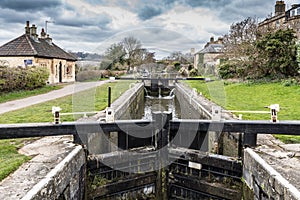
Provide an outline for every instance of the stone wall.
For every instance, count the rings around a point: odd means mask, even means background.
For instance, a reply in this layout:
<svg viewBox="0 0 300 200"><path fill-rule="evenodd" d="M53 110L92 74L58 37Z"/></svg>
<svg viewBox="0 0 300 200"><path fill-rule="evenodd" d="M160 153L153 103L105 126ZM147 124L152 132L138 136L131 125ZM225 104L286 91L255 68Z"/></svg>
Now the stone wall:
<svg viewBox="0 0 300 200"><path fill-rule="evenodd" d="M74 82L75 80L75 62L73 61L69 61L62 59L55 59L41 58L29 56L27 57L1 57L0 60L6 62L7 62L8 66L11 67L25 67L24 59L25 60L31 60L32 62L33 63L28 66L46 67L49 71L49 75L48 82L50 84L58 83L59 81L59 74L60 72L62 76L62 82ZM59 68L59 67L61 63L61 73Z"/></svg>
<svg viewBox="0 0 300 200"><path fill-rule="evenodd" d="M133 83L130 88L111 104L111 107L114 112L114 120L127 119L131 119L131 116L135 116L139 112L143 112L144 106L144 88L143 83L139 83L135 84ZM100 154L107 153L118 150L118 133L116 132L104 133L99 126L95 126L95 130L99 129L99 132L88 135L84 134L84 126L82 131L80 126L76 126L82 143L84 144L86 149L88 150L89 154ZM102 112L96 115L87 119L81 119L84 121L105 121L105 117Z"/></svg>
<svg viewBox="0 0 300 200"><path fill-rule="evenodd" d="M122 96L112 103L111 107L115 110L115 119L124 119L129 120L135 117L132 116L140 115L143 113L144 107L144 84L142 83L135 83L137 84L132 84L132 87L127 90Z"/></svg>
<svg viewBox="0 0 300 200"><path fill-rule="evenodd" d="M0 183L0 199L10 200L8 199L16 200L20 199L25 200L57 199L68 199L79 200L84 199L85 194L86 168L86 161L85 152L82 147L83 146L72 144L72 136L54 136L52 137L44 137L34 142L23 147L20 152L33 158L31 160L25 163L17 170L2 181Z"/></svg>
<svg viewBox="0 0 300 200"><path fill-rule="evenodd" d="M181 108L181 119L212 119L213 115L212 114L212 107L217 107L219 106L210 101L201 95L198 94L198 92L192 89L181 83L176 84L176 88L175 92ZM211 152L217 153L228 156L239 157L241 156L241 147L240 145L241 133L234 133L222 132L220 129L220 132L214 132L210 131L207 138L207 149ZM234 119L233 115L226 112L222 112L221 119Z"/></svg>
<svg viewBox="0 0 300 200"><path fill-rule="evenodd" d="M256 153L250 148L246 148L244 151L244 158L243 175L246 185L254 192L250 193L253 199L272 199L293 200L300 200L300 192L267 163Z"/></svg>

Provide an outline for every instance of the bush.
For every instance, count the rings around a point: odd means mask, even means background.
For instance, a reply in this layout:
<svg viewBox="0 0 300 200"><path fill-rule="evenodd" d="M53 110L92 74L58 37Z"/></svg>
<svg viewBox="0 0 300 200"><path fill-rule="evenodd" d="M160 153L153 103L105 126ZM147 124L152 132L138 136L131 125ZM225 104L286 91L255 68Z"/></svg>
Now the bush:
<svg viewBox="0 0 300 200"><path fill-rule="evenodd" d="M295 86L299 85L298 81L295 79L290 79L292 78L288 79L282 81L282 85L286 87L291 86Z"/></svg>
<svg viewBox="0 0 300 200"><path fill-rule="evenodd" d="M234 78L236 74L236 71L235 66L228 63L226 63L222 64L219 68L219 73L220 77L225 79Z"/></svg>
<svg viewBox="0 0 300 200"><path fill-rule="evenodd" d="M82 81L91 80L98 79L100 80L103 76L102 72L99 70L89 70L85 71L81 71L77 73L76 77L76 81Z"/></svg>
<svg viewBox="0 0 300 200"><path fill-rule="evenodd" d="M30 90L45 86L49 76L49 73L47 69L42 67L36 67L32 66L34 67L29 67L23 68L19 67L15 68L7 67L0 67L0 92L9 92L21 90Z"/></svg>

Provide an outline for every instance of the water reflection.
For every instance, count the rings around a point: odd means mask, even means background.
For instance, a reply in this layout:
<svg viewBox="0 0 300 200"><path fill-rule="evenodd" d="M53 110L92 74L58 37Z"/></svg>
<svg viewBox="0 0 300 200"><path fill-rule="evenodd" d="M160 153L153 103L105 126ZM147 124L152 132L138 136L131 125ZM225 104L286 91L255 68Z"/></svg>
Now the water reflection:
<svg viewBox="0 0 300 200"><path fill-rule="evenodd" d="M170 96L160 97L161 96L158 97L146 96L145 99L144 114L142 118L143 119L152 120L152 112L158 112L156 111L162 112L169 111L167 112L172 112L173 119L180 118L180 109L179 104L173 92L172 92Z"/></svg>

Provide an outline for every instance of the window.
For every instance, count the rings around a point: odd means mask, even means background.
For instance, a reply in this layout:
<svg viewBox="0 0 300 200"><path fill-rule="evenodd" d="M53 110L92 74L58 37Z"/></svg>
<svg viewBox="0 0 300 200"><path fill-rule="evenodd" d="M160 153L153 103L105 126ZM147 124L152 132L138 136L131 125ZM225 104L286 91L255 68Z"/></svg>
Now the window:
<svg viewBox="0 0 300 200"><path fill-rule="evenodd" d="M295 16L296 14L296 10L295 9L291 11L291 16Z"/></svg>
<svg viewBox="0 0 300 200"><path fill-rule="evenodd" d="M280 22L278 21L276 21L276 28L279 28L280 26Z"/></svg>
<svg viewBox="0 0 300 200"><path fill-rule="evenodd" d="M72 75L72 65L68 65L66 69L66 74L68 75Z"/></svg>

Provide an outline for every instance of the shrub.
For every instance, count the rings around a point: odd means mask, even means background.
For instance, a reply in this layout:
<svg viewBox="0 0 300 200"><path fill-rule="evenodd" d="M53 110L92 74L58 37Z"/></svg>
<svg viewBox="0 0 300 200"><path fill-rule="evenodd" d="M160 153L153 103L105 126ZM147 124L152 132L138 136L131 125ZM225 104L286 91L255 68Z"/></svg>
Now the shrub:
<svg viewBox="0 0 300 200"><path fill-rule="evenodd" d="M48 81L49 74L48 70L46 68L40 67L36 67L32 66L34 67L29 67L23 68L19 67L15 68L7 67L0 67L0 92L8 92L22 90L30 90L45 86L46 84L47 79Z"/></svg>
<svg viewBox="0 0 300 200"><path fill-rule="evenodd" d="M225 79L234 78L235 74L236 76L236 71L235 66L230 64L231 63L226 63L222 64L219 68L219 73L220 77Z"/></svg>
<svg viewBox="0 0 300 200"><path fill-rule="evenodd" d="M77 73L76 77L76 81L84 81L88 80L101 79L103 76L102 72L99 70L88 70L86 71L81 71Z"/></svg>

